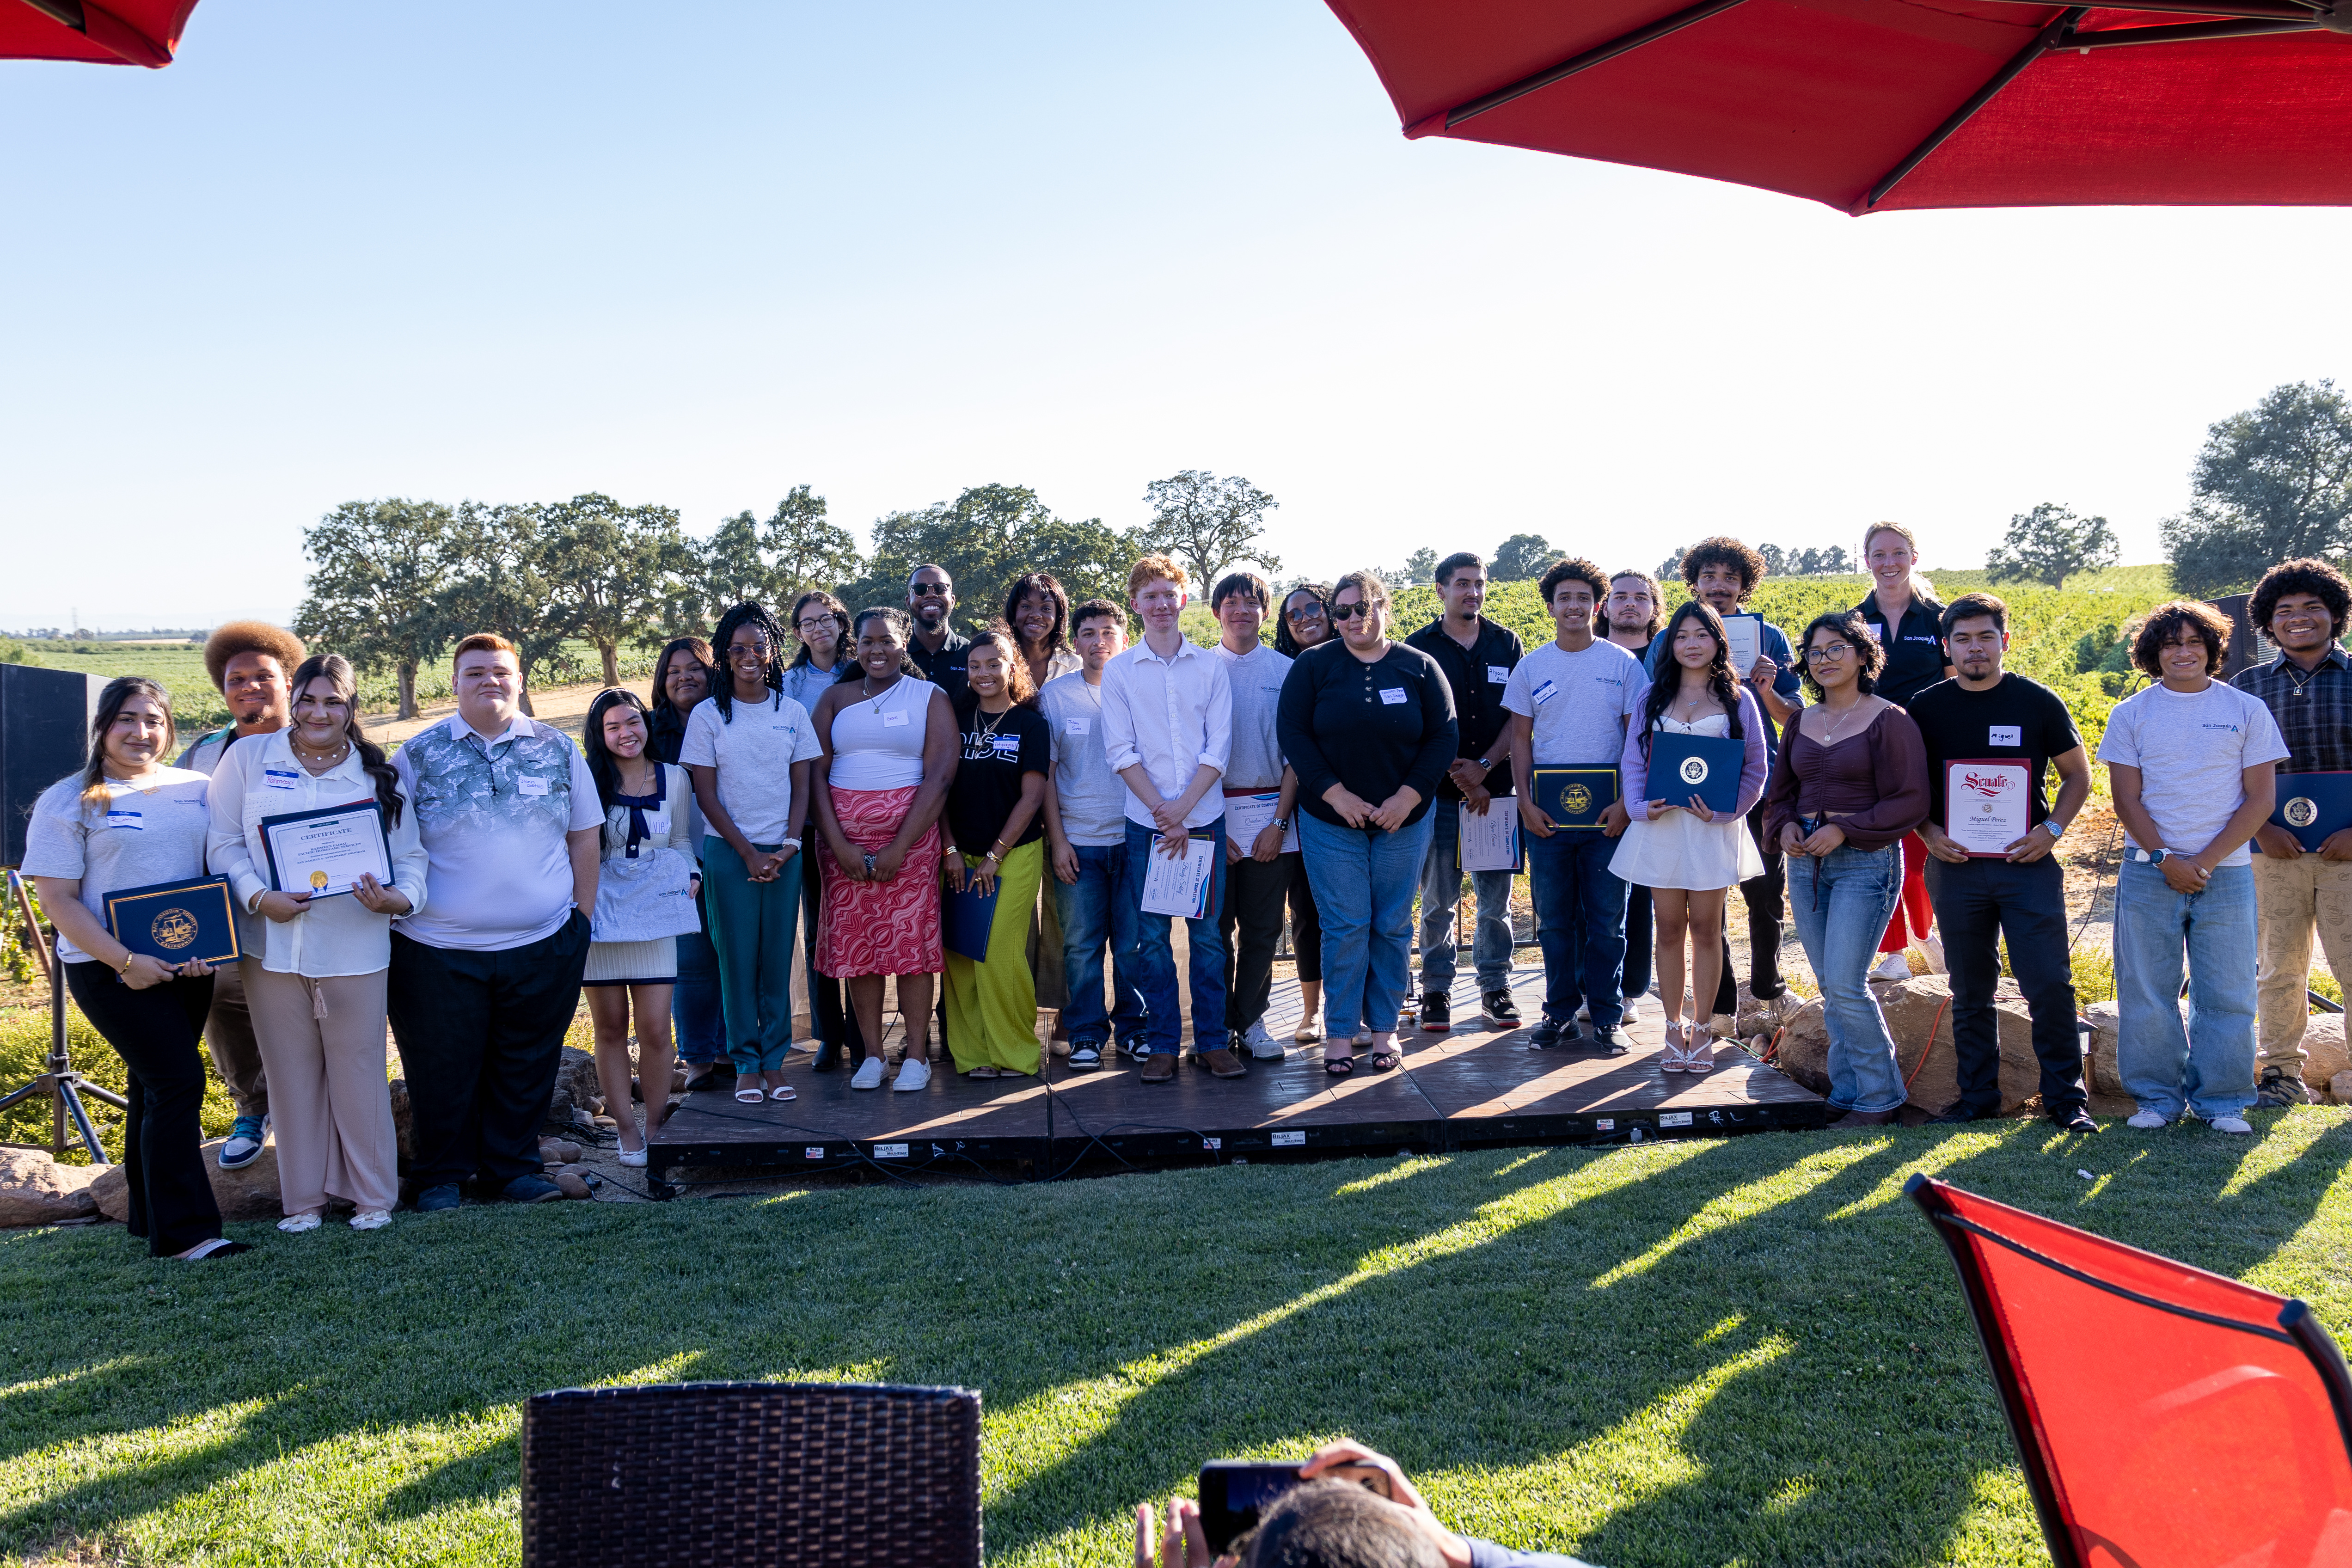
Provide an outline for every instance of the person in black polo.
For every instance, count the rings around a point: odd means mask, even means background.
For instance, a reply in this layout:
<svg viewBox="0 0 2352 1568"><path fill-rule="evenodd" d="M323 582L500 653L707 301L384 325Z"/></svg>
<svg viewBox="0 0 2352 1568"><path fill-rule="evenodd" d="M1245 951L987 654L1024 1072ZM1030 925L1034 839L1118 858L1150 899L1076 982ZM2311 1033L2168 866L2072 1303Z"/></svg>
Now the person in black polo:
<svg viewBox="0 0 2352 1568"><path fill-rule="evenodd" d="M2000 1102L1995 991L2000 976L2001 938L2029 1008L2045 1114L2067 1131L2097 1131L2086 1111L2083 1060L2069 963L2063 870L2052 851L2091 791L2090 763L2064 702L2052 689L2001 668L2008 639L2005 603L1988 593L1960 595L1943 614L1944 645L1958 675L1916 694L1906 707L1920 731L1929 763L1930 815L1918 831L1930 856L1925 875L1948 965L1960 1100L1934 1120L1956 1123L1999 1113ZM1951 837L1950 763L2012 760L2027 763L2026 826L1999 858L1971 854ZM2045 770L2054 768L2060 780L2055 804L2045 804Z"/></svg>
<svg viewBox="0 0 2352 1568"><path fill-rule="evenodd" d="M956 601L951 577L945 568L934 563L923 563L909 575L907 604L914 629L908 651L926 679L943 689L952 709L967 693L966 658L971 640L954 632L949 620Z"/></svg>
<svg viewBox="0 0 2352 1568"><path fill-rule="evenodd" d="M1873 591L1855 606L1885 656L1874 694L1907 709L1915 697L1935 683L1953 677L1942 646L1944 605L1927 595L1915 572L1917 558L1916 535L1901 523L1881 521L1867 529L1864 543L1864 566L1873 578ZM1900 900L1878 947L1883 958L1871 978L1901 980L1910 975L1902 953L1917 942L1936 967L1941 952L1931 933L1932 910L1924 878L1928 858L1923 839L1916 833L1906 837L1903 846L1904 880Z"/></svg>
<svg viewBox="0 0 2352 1568"><path fill-rule="evenodd" d="M1459 828L1463 810L1484 815L1496 797L1508 801L1515 793L1501 694L1524 649L1517 635L1480 615L1487 585L1486 570L1475 553L1459 551L1439 563L1433 576L1443 602L1442 615L1403 640L1435 660L1452 689L1458 727L1457 756L1438 784L1433 830L1421 875L1421 1028L1437 1034L1451 1029L1450 994L1456 966L1455 919L1462 882ZM1513 873L1507 869L1471 872L1476 904L1473 952L1484 1025L1493 1029L1515 1030L1521 1023L1508 987L1513 947L1509 911Z"/></svg>
<svg viewBox="0 0 2352 1568"><path fill-rule="evenodd" d="M1654 577L1635 568L1614 573L1602 615L1604 638L1623 647L1647 668L1650 651L1665 621L1661 587ZM1653 984L1654 924L1650 889L1628 883L1625 956L1621 987L1624 999L1624 1022L1638 1019L1639 998L1647 994ZM1725 973L1731 972L1726 946Z"/></svg>

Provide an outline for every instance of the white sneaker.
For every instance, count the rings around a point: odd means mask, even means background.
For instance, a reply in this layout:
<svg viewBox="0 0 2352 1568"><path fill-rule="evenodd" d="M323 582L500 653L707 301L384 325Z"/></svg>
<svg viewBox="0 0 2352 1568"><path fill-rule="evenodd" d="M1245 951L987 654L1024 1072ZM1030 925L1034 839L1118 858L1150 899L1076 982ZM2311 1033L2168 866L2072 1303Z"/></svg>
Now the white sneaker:
<svg viewBox="0 0 2352 1568"><path fill-rule="evenodd" d="M1870 973L1869 978L1876 980L1907 980L1912 975L1904 952L1887 953Z"/></svg>
<svg viewBox="0 0 2352 1568"><path fill-rule="evenodd" d="M1638 1021L1641 1015L1641 1010L1636 1000L1629 997L1623 1001L1622 1017L1622 1022L1629 1024ZM1580 1013L1580 1016L1589 1016L1589 1014Z"/></svg>
<svg viewBox="0 0 2352 1568"><path fill-rule="evenodd" d="M1251 1025L1244 1034L1243 1040L1254 1058L1270 1060L1282 1058L1286 1054L1286 1047L1268 1034L1262 1018Z"/></svg>
<svg viewBox="0 0 2352 1568"><path fill-rule="evenodd" d="M2129 1118L2126 1125L2132 1128L2144 1131L2161 1130L2169 1124L2167 1119L2156 1112L2142 1110Z"/></svg>
<svg viewBox="0 0 2352 1568"><path fill-rule="evenodd" d="M370 1231L384 1227L391 1223L392 1215L389 1211L379 1209L369 1209L356 1212L348 1223L351 1228L362 1231Z"/></svg>
<svg viewBox="0 0 2352 1568"><path fill-rule="evenodd" d="M1930 973L1941 974L1948 973L1944 947L1939 938L1931 933L1920 938L1917 944L1926 956Z"/></svg>
<svg viewBox="0 0 2352 1568"><path fill-rule="evenodd" d="M1591 1022L1591 1016L1589 1005L1580 1004L1574 1014L1576 1021L1581 1023Z"/></svg>
<svg viewBox="0 0 2352 1568"><path fill-rule="evenodd" d="M910 1058L903 1062L892 1086L894 1090L899 1092L911 1092L922 1090L930 1081L932 1070L927 1062Z"/></svg>
<svg viewBox="0 0 2352 1568"><path fill-rule="evenodd" d="M2236 1114L2227 1114L2210 1119L2208 1124L2214 1131L2233 1135L2250 1135L2253 1130L2251 1124Z"/></svg>
<svg viewBox="0 0 2352 1568"><path fill-rule="evenodd" d="M878 1089L883 1082L885 1068L880 1052L872 1052L867 1055L851 1079L851 1087L855 1089L867 1090Z"/></svg>
<svg viewBox="0 0 2352 1568"><path fill-rule="evenodd" d="M316 1212L288 1215L278 1222L277 1228L282 1232L289 1234L301 1234L320 1228L322 1222L320 1217Z"/></svg>

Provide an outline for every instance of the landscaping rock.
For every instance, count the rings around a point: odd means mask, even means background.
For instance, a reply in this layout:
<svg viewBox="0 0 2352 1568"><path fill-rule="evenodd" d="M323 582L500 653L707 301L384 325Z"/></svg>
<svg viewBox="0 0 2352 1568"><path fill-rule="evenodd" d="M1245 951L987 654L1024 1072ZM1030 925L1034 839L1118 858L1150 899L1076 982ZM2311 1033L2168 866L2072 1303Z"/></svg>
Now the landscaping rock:
<svg viewBox="0 0 2352 1568"><path fill-rule="evenodd" d="M582 1159L583 1152L581 1145L568 1141L556 1139L541 1139L540 1147L543 1161L551 1163L575 1163Z"/></svg>
<svg viewBox="0 0 2352 1568"><path fill-rule="evenodd" d="M558 1187L568 1199L588 1199L593 1194L586 1182L579 1173L565 1168L558 1172L552 1178Z"/></svg>
<svg viewBox="0 0 2352 1568"><path fill-rule="evenodd" d="M238 1171L223 1171L216 1159L226 1138L208 1141L200 1146L203 1162L225 1221L274 1220L282 1215L277 1149L274 1140L265 1143L257 1158ZM113 1220L127 1220L129 1213L128 1178L122 1166L107 1166L91 1184L89 1189L100 1210Z"/></svg>
<svg viewBox="0 0 2352 1568"><path fill-rule="evenodd" d="M1743 983L1737 990L1735 1012L1736 1032L1744 1038L1760 1034L1768 1037L1805 1005L1805 999L1790 991L1769 1000L1758 1001Z"/></svg>
<svg viewBox="0 0 2352 1568"><path fill-rule="evenodd" d="M2352 1069L2352 1050L2347 1050L2345 1016L2320 1013L2309 1018L2303 1043L2306 1055L2302 1074L2306 1086L2315 1089L2327 1089L2336 1077Z"/></svg>
<svg viewBox="0 0 2352 1568"><path fill-rule="evenodd" d="M1933 1115L1958 1102L1957 1061L1952 1044L1948 979L1930 974L1898 982L1876 983L1872 986L1895 1046L1898 1062L1909 1086L1908 1103ZM2031 1017L2013 985L2006 983L1996 992L2001 1114L2013 1114L2039 1093L2039 1068L2031 1045ZM1827 1031L1820 999L1805 1003L1783 1027L1776 1065L1805 1087L1825 1096L1830 1090Z"/></svg>
<svg viewBox="0 0 2352 1568"><path fill-rule="evenodd" d="M2329 1091L2335 1102L2340 1104L2352 1105L2352 1070L2336 1074L2330 1083Z"/></svg>
<svg viewBox="0 0 2352 1568"><path fill-rule="evenodd" d="M405 1171L413 1159L413 1110L404 1079L394 1079L388 1085L392 1114L395 1129L399 1168Z"/></svg>
<svg viewBox="0 0 2352 1568"><path fill-rule="evenodd" d="M0 1149L0 1226L10 1227L51 1225L66 1221L95 1217L100 1212L89 1188L107 1167L59 1165L46 1151Z"/></svg>
<svg viewBox="0 0 2352 1568"><path fill-rule="evenodd" d="M592 1103L602 1099L596 1077L594 1058L591 1052L572 1047L563 1047L546 1121L557 1129L565 1129L593 1118Z"/></svg>
<svg viewBox="0 0 2352 1568"><path fill-rule="evenodd" d="M2352 1068L2352 1049L2348 1051L2343 1015L2316 1014L2310 1017L2303 1041L2306 1055L2303 1070L2304 1082L2315 1092L2331 1092L2336 1079ZM2114 1096L2130 1104L2116 1065L2119 1004L2110 1001L2095 1004L2085 1011L2094 1025L2092 1046L2093 1089L2095 1095ZM2185 998L2179 1005L2185 1027L2190 1012Z"/></svg>

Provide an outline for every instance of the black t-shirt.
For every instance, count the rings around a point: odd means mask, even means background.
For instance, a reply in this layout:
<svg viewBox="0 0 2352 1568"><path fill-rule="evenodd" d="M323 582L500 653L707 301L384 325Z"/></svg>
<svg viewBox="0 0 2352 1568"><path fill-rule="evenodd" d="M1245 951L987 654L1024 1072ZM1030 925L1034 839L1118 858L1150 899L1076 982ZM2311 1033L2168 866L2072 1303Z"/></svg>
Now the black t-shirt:
<svg viewBox="0 0 2352 1568"><path fill-rule="evenodd" d="M974 856L986 855L1020 799L1024 773L1048 773L1051 766L1050 726L1034 707L1016 706L998 716L981 712L977 700L968 697L959 707L961 746L959 767L949 794L945 813L953 841L961 850ZM1013 847L1039 839L1045 831L1042 803Z"/></svg>
<svg viewBox="0 0 2352 1568"><path fill-rule="evenodd" d="M1929 763L1930 819L1941 826L1947 823L1945 791L1947 761L2024 759L2031 766L2029 826L2041 823L2048 816L2043 780L2048 761L2083 744L2065 704L2053 690L2029 679L2006 671L2000 682L1986 691L1969 691L1957 679L1941 681L1918 693L1906 709L1920 731Z"/></svg>

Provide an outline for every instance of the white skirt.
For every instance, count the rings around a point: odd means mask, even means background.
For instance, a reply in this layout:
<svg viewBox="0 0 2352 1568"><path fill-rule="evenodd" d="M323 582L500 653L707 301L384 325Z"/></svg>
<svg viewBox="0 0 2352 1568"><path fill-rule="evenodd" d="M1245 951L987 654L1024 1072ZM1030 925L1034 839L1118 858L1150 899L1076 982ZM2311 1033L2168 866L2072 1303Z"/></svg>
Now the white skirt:
<svg viewBox="0 0 2352 1568"><path fill-rule="evenodd" d="M634 942L592 942L583 977L583 985L609 985L631 984L674 984L677 975L676 938L663 937Z"/></svg>
<svg viewBox="0 0 2352 1568"><path fill-rule="evenodd" d="M1634 820L1629 824L1612 857L1609 869L1621 879L1636 886L1692 890L1725 889L1764 873L1764 866L1744 817L1704 822L1685 809L1668 812L1662 820Z"/></svg>

